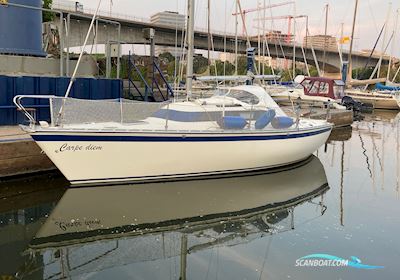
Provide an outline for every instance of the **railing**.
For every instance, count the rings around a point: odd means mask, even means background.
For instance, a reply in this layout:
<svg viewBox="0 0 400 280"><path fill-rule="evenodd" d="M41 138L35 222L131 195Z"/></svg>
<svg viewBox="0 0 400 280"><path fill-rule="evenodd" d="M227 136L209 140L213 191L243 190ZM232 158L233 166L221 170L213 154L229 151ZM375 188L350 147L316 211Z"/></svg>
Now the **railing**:
<svg viewBox="0 0 400 280"><path fill-rule="evenodd" d="M128 88L129 94L131 94L131 85L132 85L143 101L148 101L149 97L149 93L150 93L150 97L154 99L154 93L152 89L149 85L139 69L136 64L132 61L130 52L129 54L128 61L128 83L129 81ZM136 85L134 79L133 81L132 73L134 69L135 73L139 76L139 82L142 82L145 86L145 91L143 95L140 90Z"/></svg>
<svg viewBox="0 0 400 280"><path fill-rule="evenodd" d="M115 20L122 20L133 21L143 23L152 24L149 18L140 17L132 15L112 12L108 11L101 10L98 12L98 16L107 18L111 18ZM74 12L78 12L75 6L75 2L58 0L52 4L52 9L62 10L67 11ZM231 32L226 32L219 30L211 30L211 33L215 35L222 36L226 35L227 36L235 36L235 33ZM94 14L96 9L85 8L85 6L81 12L87 14ZM208 30L200 27L196 27L196 31L199 32L208 33ZM170 28L175 28L175 26L164 26ZM182 28L178 26L178 30L181 30ZM239 38L240 40L244 40L243 38Z"/></svg>
<svg viewBox="0 0 400 280"><path fill-rule="evenodd" d="M161 78L165 84L167 89L167 100L169 96L174 97L174 92L172 88L169 84L161 70L156 62L153 62L154 68L158 71ZM164 100L166 100L165 98Z"/></svg>
<svg viewBox="0 0 400 280"><path fill-rule="evenodd" d="M290 131L298 131L307 128L299 128L299 120L297 115L297 120L286 116L278 106L267 108L263 105L256 105L244 104L238 107L237 100L223 96L217 97L213 102L219 104L219 111L212 107L203 106L205 101L200 100L195 102L179 103L175 108L171 102L140 102L123 99L101 100L86 100L53 96L21 95L14 98L15 104L30 122L30 127L34 129L37 121L34 115L29 111L29 107L22 104L22 99L49 99L51 122L39 122L41 127L57 127L65 129L74 129L95 130L99 129L95 124L104 124L99 128L126 131L128 126L135 130L146 131L171 131L175 132L190 131L208 132L213 131L217 132L232 131L236 133L245 133L251 131L281 131L286 128ZM182 114L176 114L176 108L181 110ZM198 110L193 111L197 106Z"/></svg>
<svg viewBox="0 0 400 280"><path fill-rule="evenodd" d="M18 95L13 98L13 101L19 111L20 111L26 116L29 121L31 126L35 124L36 124L37 121L34 114L33 115L31 114L29 109L34 107L35 105L30 106L32 107L27 108L22 105L22 100L27 98L34 99L48 99L49 101L49 105L45 105L42 107L49 107L50 109L51 123L54 124L53 107L53 100L56 99L66 99L63 97L47 95ZM36 107L38 106L37 104Z"/></svg>
<svg viewBox="0 0 400 280"><path fill-rule="evenodd" d="M98 12L98 16L103 17L119 19L121 19L146 23L150 23L150 21L148 18L140 17L135 16L126 14L110 12L108 11L101 10ZM75 6L75 2L57 0L52 4L52 8L62 10L74 12L79 12L81 11L77 11ZM80 12L87 14L93 14L95 13L95 9L85 8Z"/></svg>
<svg viewBox="0 0 400 280"><path fill-rule="evenodd" d="M145 78L142 74L140 70L134 62L130 53L129 52L128 61L128 90L131 95L131 85L140 96L143 101L156 101L154 93L155 86L159 92L161 96L163 101L169 100L169 96L174 97L174 92L172 88L169 84L160 68L156 62L157 61L152 61L152 78L151 85L147 82ZM142 93L133 80L132 73L133 69L139 77L139 82L142 82L145 86L145 91L143 95ZM164 95L159 83L157 81L155 77L156 72L158 74L165 85L166 91L166 95ZM150 100L149 99L150 96Z"/></svg>

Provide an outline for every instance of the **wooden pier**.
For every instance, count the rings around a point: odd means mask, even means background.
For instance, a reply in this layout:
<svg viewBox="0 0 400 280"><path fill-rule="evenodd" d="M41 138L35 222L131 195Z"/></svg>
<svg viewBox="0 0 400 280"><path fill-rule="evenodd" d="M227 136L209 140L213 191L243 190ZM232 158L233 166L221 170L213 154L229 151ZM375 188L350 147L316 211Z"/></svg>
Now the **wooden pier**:
<svg viewBox="0 0 400 280"><path fill-rule="evenodd" d="M318 108L310 107L308 108L304 108L300 109L300 117L306 118L327 120L328 122L333 123L335 128L349 126L353 123L354 118L353 115L353 111L348 110L332 109ZM292 106L284 106L286 107L281 107L289 116L296 117L296 115L293 110Z"/></svg>
<svg viewBox="0 0 400 280"><path fill-rule="evenodd" d="M17 126L6 127L0 127L0 179L6 177L10 177L29 174L46 171L55 170L56 168L50 160L41 150L28 134L24 132Z"/></svg>

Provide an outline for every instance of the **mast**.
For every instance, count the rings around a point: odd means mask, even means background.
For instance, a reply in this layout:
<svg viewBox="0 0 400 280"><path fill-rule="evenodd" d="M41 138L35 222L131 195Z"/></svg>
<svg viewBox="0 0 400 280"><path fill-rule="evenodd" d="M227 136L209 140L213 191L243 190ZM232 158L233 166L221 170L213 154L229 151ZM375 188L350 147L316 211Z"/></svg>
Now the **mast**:
<svg viewBox="0 0 400 280"><path fill-rule="evenodd" d="M296 2L294 2L294 8L293 25L293 73L292 78L294 81L296 74ZM289 36L291 35L289 34L288 34Z"/></svg>
<svg viewBox="0 0 400 280"><path fill-rule="evenodd" d="M266 52L265 54L266 48L266 19L265 21L266 13L266 9L263 9L263 22L262 31L263 37L262 52L263 60L262 75L265 75L265 62ZM266 4L266 0L263 1L263 5L265 8Z"/></svg>
<svg viewBox="0 0 400 280"><path fill-rule="evenodd" d="M340 61L341 69L343 66L343 44L344 28L344 23L342 22L341 24L340 39L338 43L338 48Z"/></svg>
<svg viewBox="0 0 400 280"><path fill-rule="evenodd" d="M355 6L353 20L351 38L349 54L349 59L348 57L349 63L349 70L348 68L349 74L349 79L351 82L352 78L352 55L354 40L355 27L357 15L358 5L359 0L356 0L355 2Z"/></svg>
<svg viewBox="0 0 400 280"><path fill-rule="evenodd" d="M207 55L208 61L208 71L210 71L211 60L210 58L211 40L211 27L210 29L211 23L211 19L210 4L211 0L208 0L207 5L207 23L208 41L208 51Z"/></svg>
<svg viewBox="0 0 400 280"><path fill-rule="evenodd" d="M396 12L396 17L395 24L393 32L393 39L391 48L391 52L390 54L388 67L387 74L387 82L390 81L390 74L392 63L392 58L394 54L394 50L396 41L396 34L398 25L399 13L400 10L398 9Z"/></svg>
<svg viewBox="0 0 400 280"><path fill-rule="evenodd" d="M238 75L238 3L239 2L235 1L235 75Z"/></svg>
<svg viewBox="0 0 400 280"><path fill-rule="evenodd" d="M385 48L387 36L387 33L389 21L390 16L392 7L392 3L390 1L387 14L385 21L385 25L384 23L385 28L384 35L382 43L382 51L381 49L382 54L380 55L384 56L386 51ZM377 78L379 78L381 70L382 62L381 60L378 65Z"/></svg>
<svg viewBox="0 0 400 280"><path fill-rule="evenodd" d="M84 52L84 50L88 42L88 40L91 34L92 29L94 26L94 25L102 0L99 0L99 2L96 10L94 14L93 15L89 28L88 32L87 32L83 47L78 59L77 63L70 81L65 95L65 98L68 98L74 82L75 82L76 77L78 69L80 65ZM60 115L61 115L63 107L61 107L60 111Z"/></svg>
<svg viewBox="0 0 400 280"><path fill-rule="evenodd" d="M341 35L340 39L343 40L344 32L344 24L342 21L341 26ZM344 43L340 44L340 53L343 54L343 44Z"/></svg>
<svg viewBox="0 0 400 280"><path fill-rule="evenodd" d="M191 98L192 93L193 73L193 68L194 46L194 20L195 0L188 0L188 20L187 33L188 43L187 62L186 81L187 99Z"/></svg>
<svg viewBox="0 0 400 280"><path fill-rule="evenodd" d="M327 36L328 22L328 18L329 4L326 4L325 9L326 9L325 22L324 39L324 44L323 61L323 75L325 75L325 66L326 56L327 40Z"/></svg>
<svg viewBox="0 0 400 280"><path fill-rule="evenodd" d="M261 15L260 14L261 4L259 0L257 3L257 11L258 15L257 26L258 44L258 51L257 49L258 55L258 68L260 71L261 73L261 35L260 31L261 31L260 23L260 19Z"/></svg>

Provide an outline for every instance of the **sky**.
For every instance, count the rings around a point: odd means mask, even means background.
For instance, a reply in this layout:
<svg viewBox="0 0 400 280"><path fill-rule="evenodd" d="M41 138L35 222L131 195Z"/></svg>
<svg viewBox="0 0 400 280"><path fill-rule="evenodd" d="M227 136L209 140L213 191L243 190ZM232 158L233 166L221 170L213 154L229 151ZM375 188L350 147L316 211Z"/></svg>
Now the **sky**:
<svg viewBox="0 0 400 280"><path fill-rule="evenodd" d="M355 0L295 0L295 5L289 5L277 8L266 10L266 17L292 15L308 15L310 35L324 34L326 4L329 4L328 15L328 34L339 38L341 33L341 23L343 23L343 30L344 36L350 36L354 10ZM386 37L386 43L393 34L396 16L396 11L400 9L400 0L359 0L359 4L355 36L355 50L372 49L375 42L388 14L390 15L386 36L382 36L381 41L378 45L378 50L382 50L382 39ZM113 1L112 14L122 14L134 16L140 18L149 18L152 14L166 10L186 13L186 0L102 0L101 10L110 11L110 1ZM234 32L235 18L232 14L235 10L235 0L211 0L211 24L213 30L221 31ZM207 0L196 0L196 14L195 23L197 28L207 28ZM288 2L288 0L241 0L242 9L256 8L258 4L263 7L265 1L266 5ZM262 17L264 12L253 12L246 15L246 25L251 35L257 35L257 18ZM276 20L266 22L266 29L280 30L286 33L288 32L288 20ZM305 19L297 19L296 24L296 39L300 42L305 34ZM400 19L393 46L395 56L400 57ZM99 0L79 0L85 8L95 9ZM68 0L55 0L55 2L65 2ZM392 46L386 51L390 54ZM240 24L239 32L243 31Z"/></svg>

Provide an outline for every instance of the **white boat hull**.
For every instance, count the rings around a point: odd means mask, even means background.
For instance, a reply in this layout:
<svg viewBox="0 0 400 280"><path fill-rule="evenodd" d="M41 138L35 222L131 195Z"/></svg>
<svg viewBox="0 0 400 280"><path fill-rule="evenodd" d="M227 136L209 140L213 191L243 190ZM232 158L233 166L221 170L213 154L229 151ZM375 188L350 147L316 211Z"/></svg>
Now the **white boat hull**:
<svg viewBox="0 0 400 280"><path fill-rule="evenodd" d="M372 104L375 109L400 110L400 100L398 96L389 94L362 92L353 91L349 91L345 94L353 98L353 99L363 103Z"/></svg>
<svg viewBox="0 0 400 280"><path fill-rule="evenodd" d="M153 133L119 133L111 132L107 133L73 132L32 132L32 137L70 182L74 185L119 183L123 182L171 179L249 171L276 167L296 162L308 157L328 139L332 126L327 126L292 132L259 133L245 134L241 133L231 134L224 133L219 135L211 134Z"/></svg>
<svg viewBox="0 0 400 280"><path fill-rule="evenodd" d="M304 94L304 91L299 89L293 89L293 90L282 92L276 93L272 93L271 96L278 104L289 106L295 104L300 101L301 105L312 106L312 107L316 106L320 106L324 107L328 103L332 105L335 109L341 109L346 110L346 107L339 104L341 100L333 100L332 98L320 96L314 95L316 96L311 96Z"/></svg>

